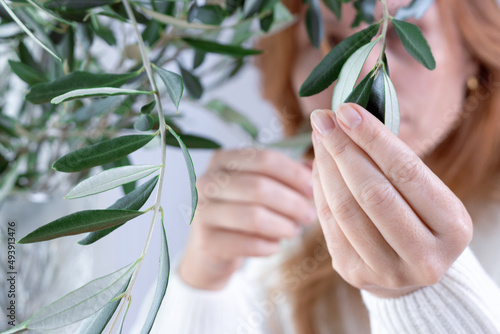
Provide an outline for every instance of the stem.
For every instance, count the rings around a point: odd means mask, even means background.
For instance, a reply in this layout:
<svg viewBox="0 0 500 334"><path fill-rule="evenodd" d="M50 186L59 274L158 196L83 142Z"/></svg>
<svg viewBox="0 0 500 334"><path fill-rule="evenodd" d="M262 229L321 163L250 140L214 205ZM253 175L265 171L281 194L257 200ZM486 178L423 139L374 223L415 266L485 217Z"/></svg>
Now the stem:
<svg viewBox="0 0 500 334"><path fill-rule="evenodd" d="M144 67L146 71L149 82L154 92L154 96L156 103L156 108L158 113L161 143L161 165L158 190L156 195L156 199L154 204L153 215L145 244L141 255L141 259L133 273L130 283L125 292L124 299L129 299L131 291L135 282L143 260L149 246L157 216L160 209L161 202L162 186L164 180L166 157L166 130L167 126L165 122L164 115L156 83L153 74L150 61L140 32L138 28L136 20L130 5L129 0L123 0L122 2L133 27L135 32ZM110 333L116 323L115 321L110 329Z"/></svg>
<svg viewBox="0 0 500 334"><path fill-rule="evenodd" d="M383 66L383 59L386 47L386 36L388 28L388 23L391 17L389 14L388 8L386 0L381 0L381 1L383 8L382 30L381 35L381 47L379 56L376 63L377 69L377 73L374 75L378 74L378 72L381 66Z"/></svg>

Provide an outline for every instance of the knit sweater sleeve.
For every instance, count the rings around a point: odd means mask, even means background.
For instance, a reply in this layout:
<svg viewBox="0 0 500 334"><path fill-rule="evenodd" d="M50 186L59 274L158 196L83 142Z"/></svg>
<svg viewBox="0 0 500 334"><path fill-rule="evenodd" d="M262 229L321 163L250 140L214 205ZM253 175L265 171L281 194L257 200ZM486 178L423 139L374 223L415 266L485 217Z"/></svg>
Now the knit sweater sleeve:
<svg viewBox="0 0 500 334"><path fill-rule="evenodd" d="M409 294L398 298L379 298L362 289L361 293L364 301L369 311L371 328L373 334L408 333L434 333L438 334L459 333L483 333L487 334L500 333L500 289L485 272L469 248L468 247L450 268L442 279L435 285L424 287Z"/></svg>
<svg viewBox="0 0 500 334"><path fill-rule="evenodd" d="M259 307L263 292L257 284L252 284L244 273L240 271L234 273L225 288L213 291L194 288L183 281L180 277L177 270L179 260L174 262L171 271L168 288L151 332L153 334L173 333L178 334L233 334L237 333L260 334L268 333L264 319L260 316ZM153 286L144 301L132 333L139 333L153 296L154 290Z"/></svg>

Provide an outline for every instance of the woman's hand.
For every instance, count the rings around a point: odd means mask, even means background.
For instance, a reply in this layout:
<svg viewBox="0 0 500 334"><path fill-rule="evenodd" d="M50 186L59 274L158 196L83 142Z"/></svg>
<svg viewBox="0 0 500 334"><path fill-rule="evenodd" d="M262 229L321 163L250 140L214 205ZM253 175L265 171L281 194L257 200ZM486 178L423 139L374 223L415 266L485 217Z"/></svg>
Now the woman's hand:
<svg viewBox="0 0 500 334"><path fill-rule="evenodd" d="M316 214L312 201L311 169L293 160L278 152L269 150L245 149L228 151L220 150L216 151L205 174L198 180L199 204L192 225L192 229L184 257L179 268L179 273L183 280L192 286L203 289L218 289L223 288L234 271L240 267L243 257L258 256L268 256L278 251L280 239L297 237L301 232L300 223L309 224L316 220Z"/></svg>
<svg viewBox="0 0 500 334"><path fill-rule="evenodd" d="M365 109L355 104L344 104L334 113L326 110L313 112L312 118L315 158L313 169L314 197L319 219L326 238L334 269L348 282L355 287L366 290L380 297L395 297L403 295L421 287L436 284L472 239L472 223L469 215L462 203L452 192L421 160L414 152Z"/></svg>

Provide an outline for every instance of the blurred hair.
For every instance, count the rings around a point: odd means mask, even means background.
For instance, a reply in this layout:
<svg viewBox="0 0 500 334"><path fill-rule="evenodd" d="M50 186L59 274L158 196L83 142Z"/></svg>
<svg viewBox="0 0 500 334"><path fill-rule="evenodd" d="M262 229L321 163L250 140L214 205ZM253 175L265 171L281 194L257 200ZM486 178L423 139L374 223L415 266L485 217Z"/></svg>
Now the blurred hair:
<svg viewBox="0 0 500 334"><path fill-rule="evenodd" d="M498 183L500 168L500 12L496 0L473 1L469 0L438 0L443 20L448 26L457 25L463 42L480 66L479 88L469 91L463 105L460 120L443 141L423 159L427 165L464 201L474 198L486 197L498 200ZM327 247L321 228L317 224L316 228L305 235L301 247L282 264L281 269L283 273L303 265L304 258L317 261L317 269L300 278L299 283L287 285L285 278L282 282L291 300L295 327L298 334L320 334L320 328L328 328L328 333L341 333L352 332L345 320L346 315L355 314L358 320L365 323L364 331L369 332L368 315L362 303L359 290L349 285L333 270L330 256L317 260L316 251L319 247ZM262 93L274 106L283 123L285 136L295 135L304 119L299 106L298 98L293 89L291 76L294 67L297 50L295 35L299 25L295 24L287 29L258 41L257 46L265 51L262 55L256 58L256 64L261 71ZM281 0L293 14L302 13L304 4L298 0ZM312 148L307 154L312 155Z"/></svg>

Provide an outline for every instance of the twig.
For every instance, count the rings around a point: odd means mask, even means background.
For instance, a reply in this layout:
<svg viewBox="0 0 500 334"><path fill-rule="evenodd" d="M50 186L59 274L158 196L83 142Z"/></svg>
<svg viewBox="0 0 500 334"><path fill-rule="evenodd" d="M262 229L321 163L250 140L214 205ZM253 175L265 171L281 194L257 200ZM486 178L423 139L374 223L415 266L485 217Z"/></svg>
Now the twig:
<svg viewBox="0 0 500 334"><path fill-rule="evenodd" d="M161 152L161 167L155 203L153 207L153 215L146 241L141 255L141 259L133 273L130 283L124 295L125 299L128 299L136 279L151 239L155 223L160 207L161 203L162 185L164 180L166 157L166 139L165 141L167 125L164 119L164 115L156 83L153 74L151 66L141 34L138 28L136 20L130 5L129 0L123 0L122 2L133 27L135 32L144 67L146 71L149 82L154 92L154 96L160 124ZM115 322L110 329L111 333L116 322Z"/></svg>

